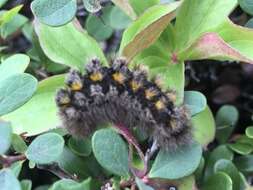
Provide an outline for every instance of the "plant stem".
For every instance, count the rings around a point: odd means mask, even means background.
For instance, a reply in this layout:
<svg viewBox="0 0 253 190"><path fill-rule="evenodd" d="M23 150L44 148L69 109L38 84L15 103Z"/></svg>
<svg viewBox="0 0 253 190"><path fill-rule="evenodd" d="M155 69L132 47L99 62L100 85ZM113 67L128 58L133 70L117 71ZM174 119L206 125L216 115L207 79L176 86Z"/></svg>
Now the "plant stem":
<svg viewBox="0 0 253 190"><path fill-rule="evenodd" d="M9 167L14 163L18 161L21 161L26 160L26 156L23 154L19 154L21 155L11 156L0 156L0 162L3 166L4 168Z"/></svg>

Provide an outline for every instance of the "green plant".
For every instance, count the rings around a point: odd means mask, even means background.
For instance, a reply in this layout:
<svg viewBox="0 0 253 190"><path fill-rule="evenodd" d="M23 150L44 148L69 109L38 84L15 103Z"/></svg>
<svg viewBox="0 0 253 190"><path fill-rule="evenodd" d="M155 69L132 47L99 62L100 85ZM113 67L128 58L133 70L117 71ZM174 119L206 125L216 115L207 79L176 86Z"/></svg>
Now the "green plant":
<svg viewBox="0 0 253 190"><path fill-rule="evenodd" d="M27 171L39 169L47 170L59 177L48 182L51 187L45 186L40 188L53 190L62 189L99 189L107 183L107 190L111 184L114 189L128 189L136 184L139 190L149 190L161 188L176 188L180 190L187 190L200 188L205 190L212 189L233 190L252 189L246 180L252 171L253 152L252 127L248 127L245 134L235 138L231 135L238 119L238 113L235 107L227 105L220 108L214 120L213 115L208 106L204 95L196 91L184 91L185 83L185 61L192 60L212 59L222 61L226 60L253 63L253 30L233 24L227 17L237 5L237 0L195 0L173 1L168 4L162 4L157 0L150 0L143 5L137 0L131 0L123 2L119 0L113 0L116 6L112 5L102 8L96 0L83 1L86 9L94 13L101 9L102 13L99 17L91 13L85 23L88 33L82 28L75 16L77 9L77 2L73 0L56 1L48 0L36 0L30 5L35 17L33 24L18 13L23 6L18 6L8 11L0 12L0 30L2 38L6 38L22 26L22 32L31 42L33 46L26 54L7 55L1 52L0 79L0 161L2 165L0 172L0 187L7 189L31 189L32 181L23 179L18 181L18 177L22 169ZM178 105L184 103L190 111L193 128L194 143L171 152L160 150L156 155L149 155L153 148L148 145L148 136L137 129L134 135L118 134L113 126L103 129L97 130L90 139L77 140L67 135L63 129L57 128L60 124L54 99L56 90L64 85L65 71L70 67L82 70L85 64L95 57L99 58L106 66L111 55L104 54L96 40L102 41L111 37L115 29L125 29L119 47L118 55L126 58L130 68L140 64L148 69L150 76L159 76L163 89L173 89L176 94L176 101ZM44 76L41 68L54 75L38 82L34 75L40 80ZM144 176L133 172L133 168L141 172L147 166L148 170ZM136 150L128 149L124 139L131 143ZM215 148L209 148L208 145L216 139ZM143 157L151 159L148 166L144 161ZM24 163L29 160L29 169ZM129 153L133 156L129 163ZM31 34L34 28L36 35Z"/></svg>

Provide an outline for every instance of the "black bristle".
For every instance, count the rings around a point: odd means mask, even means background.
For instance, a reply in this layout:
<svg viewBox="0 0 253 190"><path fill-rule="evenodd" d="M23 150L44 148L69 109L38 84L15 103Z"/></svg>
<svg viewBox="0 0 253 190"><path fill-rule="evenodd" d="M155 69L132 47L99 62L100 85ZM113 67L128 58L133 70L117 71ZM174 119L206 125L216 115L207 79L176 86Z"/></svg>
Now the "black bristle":
<svg viewBox="0 0 253 190"><path fill-rule="evenodd" d="M147 79L147 73L137 69L133 71L129 70L124 59L116 59L111 67L103 67L98 59L93 59L86 67L86 74L82 76L80 72L71 70L66 79L67 90L61 89L57 92L56 99L57 106L59 107L59 114L62 120L63 125L71 134L79 136L86 136L93 132L99 126L103 126L108 123L119 125L119 124L129 128L139 127L149 133L151 138L157 141L158 145L165 150L174 149L180 145L189 143L192 137L190 119L184 106L175 106L173 102L167 94L161 90L157 84ZM74 82L78 83L73 89L72 83ZM81 86L78 82L81 80Z"/></svg>

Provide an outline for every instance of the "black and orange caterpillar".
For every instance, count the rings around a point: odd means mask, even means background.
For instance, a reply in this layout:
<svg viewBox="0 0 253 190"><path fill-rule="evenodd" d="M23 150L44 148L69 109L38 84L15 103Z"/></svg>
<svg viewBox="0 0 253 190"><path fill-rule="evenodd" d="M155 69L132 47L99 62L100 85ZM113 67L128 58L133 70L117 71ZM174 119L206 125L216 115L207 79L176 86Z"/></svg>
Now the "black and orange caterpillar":
<svg viewBox="0 0 253 190"><path fill-rule="evenodd" d="M188 114L184 106L175 106L170 93L163 92L159 86L155 82L147 80L147 73L137 68L130 72L124 59L119 58L114 61L110 67L102 66L98 59L94 59L87 65L85 74L83 76L78 70L71 70L68 74L65 82L68 87L58 90L56 97L56 101L63 126L72 134L78 136L86 136L93 132L97 127L109 123L124 126L129 128L138 127L144 130L155 140L159 147L167 150L174 149L180 145L188 144L192 137L190 121Z"/></svg>

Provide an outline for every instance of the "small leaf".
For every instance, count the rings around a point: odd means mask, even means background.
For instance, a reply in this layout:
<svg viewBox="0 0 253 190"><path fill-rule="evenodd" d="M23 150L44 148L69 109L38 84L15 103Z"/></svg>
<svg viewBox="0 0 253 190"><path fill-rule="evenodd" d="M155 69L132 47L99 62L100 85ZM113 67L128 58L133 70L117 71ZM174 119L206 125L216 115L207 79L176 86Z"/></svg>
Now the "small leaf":
<svg viewBox="0 0 253 190"><path fill-rule="evenodd" d="M218 111L216 115L216 121L217 129L216 136L217 140L221 143L225 143L231 134L238 120L239 116L238 109L237 111L236 107L229 105L223 105Z"/></svg>
<svg viewBox="0 0 253 190"><path fill-rule="evenodd" d="M109 22L110 20L110 26L114 29L119 30L127 28L132 21L122 10L117 7L113 7L110 12L110 17Z"/></svg>
<svg viewBox="0 0 253 190"><path fill-rule="evenodd" d="M204 111L201 112L193 117L192 116L193 133L194 139L198 142L203 146L205 147L206 146L211 142L214 140L215 134L215 122L211 111L209 107L207 106Z"/></svg>
<svg viewBox="0 0 253 190"><path fill-rule="evenodd" d="M149 186L142 182L139 178L135 178L136 183L139 189L140 190L155 190L153 188Z"/></svg>
<svg viewBox="0 0 253 190"><path fill-rule="evenodd" d="M92 150L91 143L89 139L76 139L72 137L71 137L68 142L68 145L71 150L76 154L80 156L88 156L90 155Z"/></svg>
<svg viewBox="0 0 253 190"><path fill-rule="evenodd" d="M28 22L28 18L27 18L24 16L20 14L16 14L10 21L4 24L0 27L0 33L2 38L5 39L12 35L20 29L24 25ZM1 15L1 11L0 10L0 15ZM5 12L3 11L2 11L3 14Z"/></svg>
<svg viewBox="0 0 253 190"><path fill-rule="evenodd" d="M83 0L83 3L86 10L91 13L95 13L101 10L102 6L100 5L100 1L98 0Z"/></svg>
<svg viewBox="0 0 253 190"><path fill-rule="evenodd" d="M63 150L64 144L64 139L59 135L55 133L48 133L39 136L35 138L29 146L25 154L26 154L27 158L32 161L38 164L48 164L53 162L57 160L61 154Z"/></svg>
<svg viewBox="0 0 253 190"><path fill-rule="evenodd" d="M200 162L202 154L202 150L201 146L197 143L196 143L186 146L180 147L175 151L174 152L170 152L160 151L156 158L154 163L149 173L149 177L154 178L155 178L178 179L189 175L193 173L197 168Z"/></svg>
<svg viewBox="0 0 253 190"><path fill-rule="evenodd" d="M19 11L20 11L23 6L24 5L20 5L15 7L10 10L4 12L3 11L1 16L0 19L0 26L1 26L11 21L15 16L16 15L17 15Z"/></svg>
<svg viewBox="0 0 253 190"><path fill-rule="evenodd" d="M112 0L112 2L116 5L122 10L133 20L135 20L137 16L132 7L129 1L130 0Z"/></svg>
<svg viewBox="0 0 253 190"><path fill-rule="evenodd" d="M168 5L163 5L155 6L149 9L134 22L129 26L129 28L124 31L120 47L120 53L124 56L129 60L131 60L136 54L140 52L144 49L148 47L156 41L159 37L163 30L167 27L169 23L175 16L175 11L181 3L176 2Z"/></svg>
<svg viewBox="0 0 253 190"><path fill-rule="evenodd" d="M3 115L3 119L11 121L13 128L14 133L19 134L24 133L22 132L27 132L27 136L35 135L49 130L55 128L61 124L57 115L57 110L56 105L54 99L55 93L57 89L63 86L64 82L64 75L58 75L50 77L40 82L37 90L29 102L28 102L13 112L4 116ZM41 104L38 107L38 101Z"/></svg>
<svg viewBox="0 0 253 190"><path fill-rule="evenodd" d="M15 176L11 171L12 170L7 169L4 169L0 170L0 185L1 189L6 190L21 190L21 187L19 182Z"/></svg>
<svg viewBox="0 0 253 190"><path fill-rule="evenodd" d="M208 180L201 189L202 190L212 190L216 189L219 190L217 189L224 190L230 190L234 189L232 187L232 181L230 177L226 174L222 172L219 172L215 174L208 179Z"/></svg>
<svg viewBox="0 0 253 190"><path fill-rule="evenodd" d="M10 166L10 168L11 170L14 175L18 178L22 169L22 168L24 161L18 161L14 163Z"/></svg>
<svg viewBox="0 0 253 190"><path fill-rule="evenodd" d="M235 152L239 154L244 155L250 154L253 150L253 146L249 144L245 143L235 142L237 143L232 144L228 144L228 147L234 151Z"/></svg>
<svg viewBox="0 0 253 190"><path fill-rule="evenodd" d="M196 188L195 185L195 179L193 175L189 176L188 176L184 178L179 180L179 185L178 190L188 190ZM170 190L175 190L175 188L171 187L173 188L169 189Z"/></svg>
<svg viewBox="0 0 253 190"><path fill-rule="evenodd" d="M249 126L248 128L247 126L245 133L247 136L248 137L252 139L253 139L253 126Z"/></svg>
<svg viewBox="0 0 253 190"><path fill-rule="evenodd" d="M233 158L233 152L228 149L225 145L221 145L214 149L208 157L207 156L206 167L204 177L206 181L210 176L211 176L215 173L214 172L213 168L215 164L218 160L223 159L232 160Z"/></svg>
<svg viewBox="0 0 253 190"><path fill-rule="evenodd" d="M8 123L0 121L0 155L5 153L9 148L11 144L12 130L10 123Z"/></svg>
<svg viewBox="0 0 253 190"><path fill-rule="evenodd" d="M202 93L195 91L185 91L184 96L184 103L190 112L192 116L193 116L202 111L204 111L207 105L207 102L205 97Z"/></svg>
<svg viewBox="0 0 253 190"><path fill-rule="evenodd" d="M130 3L136 14L140 16L142 14L151 7L152 7L160 3L160 0L151 0L145 1L133 0L129 0Z"/></svg>
<svg viewBox="0 0 253 190"><path fill-rule="evenodd" d="M12 137L12 146L14 150L18 153L23 153L27 150L27 146L23 139L22 138L22 137L16 134L13 134Z"/></svg>
<svg viewBox="0 0 253 190"><path fill-rule="evenodd" d="M250 0L238 0L240 6L243 10L249 14L253 15L253 2Z"/></svg>
<svg viewBox="0 0 253 190"><path fill-rule="evenodd" d="M0 0L0 9L5 3L9 0Z"/></svg>
<svg viewBox="0 0 253 190"><path fill-rule="evenodd" d="M247 174L248 173L252 173L253 171L253 155L245 155L247 156L242 156L235 158L234 162L237 168L242 172Z"/></svg>
<svg viewBox="0 0 253 190"><path fill-rule="evenodd" d="M22 105L30 99L35 91L37 87L37 79L32 76L32 75L24 73L20 74L16 74L9 77L5 79L0 81L0 115L3 115L8 113L16 109Z"/></svg>
<svg viewBox="0 0 253 190"><path fill-rule="evenodd" d="M79 183L73 180L69 179L63 179L54 183L52 187L49 188L49 190L91 190L90 187L90 178L88 178L88 179L84 181L81 183Z"/></svg>
<svg viewBox="0 0 253 190"><path fill-rule="evenodd" d="M23 73L27 67L30 61L30 59L27 55L23 54L16 54L14 55L9 57L2 62L0 66L0 80L3 80L7 78L12 75L16 74Z"/></svg>
<svg viewBox="0 0 253 190"><path fill-rule="evenodd" d="M240 188L240 177L239 172L235 166L234 166L233 162L229 160L221 159L222 160L218 160L215 164L214 167L214 171L217 172L223 172L230 176L231 180L232 178L233 184L233 189L235 190L239 190Z"/></svg>
<svg viewBox="0 0 253 190"><path fill-rule="evenodd" d="M21 189L24 190L31 190L32 188L32 181L30 180L23 180L19 183L21 184Z"/></svg>
<svg viewBox="0 0 253 190"><path fill-rule="evenodd" d="M97 131L96 131L92 138L92 146L94 154L99 163L106 169L117 175L126 177L129 176L128 159L128 152L127 147L123 140L122 139L117 133L110 129L102 129Z"/></svg>
<svg viewBox="0 0 253 190"><path fill-rule="evenodd" d="M74 18L76 11L77 7L76 2L75 0L34 0L31 5L31 8L35 16L42 22L48 25L53 26L58 26L63 25L69 22Z"/></svg>
<svg viewBox="0 0 253 190"><path fill-rule="evenodd" d="M84 65L88 62L95 57L100 59L105 65L107 62L102 51L99 46L94 39L89 36L81 27L79 23L76 21L60 27L51 27L37 22L35 25L35 30L39 38L40 45L47 56L52 60L58 63L65 64L65 65L78 68L83 72ZM62 39L64 39L64 44L62 40Z"/></svg>
<svg viewBox="0 0 253 190"><path fill-rule="evenodd" d="M112 35L113 31L113 29L109 26L106 24L101 20L103 18L100 18L94 15L90 14L86 20L85 27L88 33L96 39L96 40L101 41L108 39Z"/></svg>

